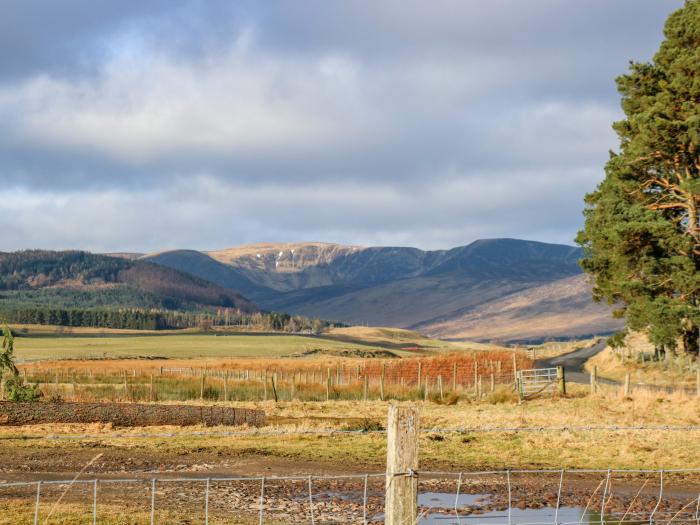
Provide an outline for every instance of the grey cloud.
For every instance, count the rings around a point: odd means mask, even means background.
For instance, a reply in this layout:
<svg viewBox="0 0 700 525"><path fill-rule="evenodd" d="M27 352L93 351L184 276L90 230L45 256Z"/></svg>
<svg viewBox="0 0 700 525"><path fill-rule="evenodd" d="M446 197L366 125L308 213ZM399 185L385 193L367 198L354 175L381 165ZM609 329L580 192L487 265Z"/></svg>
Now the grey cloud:
<svg viewBox="0 0 700 525"><path fill-rule="evenodd" d="M3 4L0 24L0 181L19 204L1 217L6 249L33 246L144 250L180 246L211 248L240 242L313 239L355 243L410 244L433 248L465 243L478 237L517 236L560 241L570 239L580 223L582 196L600 180L608 149L616 146L610 123L620 115L613 77L624 72L628 59L648 59L659 44L664 17L682 3L633 0L570 2L556 0L422 1L343 2L163 1L117 3L76 0L49 3L17 0Z"/></svg>

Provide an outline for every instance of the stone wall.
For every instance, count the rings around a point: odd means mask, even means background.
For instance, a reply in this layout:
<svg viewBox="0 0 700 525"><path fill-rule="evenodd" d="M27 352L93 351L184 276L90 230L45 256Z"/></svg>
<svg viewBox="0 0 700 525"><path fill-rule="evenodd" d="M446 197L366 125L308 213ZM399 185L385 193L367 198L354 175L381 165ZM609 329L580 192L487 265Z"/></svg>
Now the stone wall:
<svg viewBox="0 0 700 525"><path fill-rule="evenodd" d="M210 406L116 403L39 402L29 403L17 403L6 401L0 401L0 425L18 425L52 423L112 423L116 426L178 425L182 426L203 424L208 426L221 425L239 425L262 426L265 422L265 413L259 410Z"/></svg>

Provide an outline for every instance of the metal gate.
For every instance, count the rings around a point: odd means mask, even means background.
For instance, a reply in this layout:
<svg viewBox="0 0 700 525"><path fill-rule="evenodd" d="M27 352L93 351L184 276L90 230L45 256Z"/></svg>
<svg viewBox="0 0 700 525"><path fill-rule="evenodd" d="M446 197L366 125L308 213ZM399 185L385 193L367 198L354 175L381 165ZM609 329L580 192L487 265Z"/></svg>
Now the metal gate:
<svg viewBox="0 0 700 525"><path fill-rule="evenodd" d="M519 370L517 373L517 386L519 394L523 399L545 391L557 391L558 385L558 381L557 368L543 368L541 369L533 369Z"/></svg>

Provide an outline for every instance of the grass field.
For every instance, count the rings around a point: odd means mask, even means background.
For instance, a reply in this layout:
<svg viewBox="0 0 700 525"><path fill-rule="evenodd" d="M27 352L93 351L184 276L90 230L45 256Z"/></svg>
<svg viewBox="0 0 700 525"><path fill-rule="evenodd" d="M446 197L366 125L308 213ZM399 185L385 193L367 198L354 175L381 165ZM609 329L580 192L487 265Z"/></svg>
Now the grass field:
<svg viewBox="0 0 700 525"><path fill-rule="evenodd" d="M377 346L348 342L310 336L288 335L257 335L180 334L172 335L76 337L68 336L42 337L18 337L15 341L15 354L20 362L24 362L53 359L72 359L150 357L176 358L231 357L254 357L267 358L286 357L313 351L333 352L344 351L383 351Z"/></svg>
<svg viewBox="0 0 700 525"><path fill-rule="evenodd" d="M374 354L380 355L411 356L417 352L428 353L445 351L482 350L504 350L500 346L471 343L453 343L427 338L408 330L381 328L354 328L334 329L321 336L230 332L219 330L200 334L195 330L173 331L139 331L92 328L72 328L32 325L17 325L12 327L17 335L15 343L15 354L19 362L68 359L97 359L152 358L157 357L169 359L225 358L274 358L296 356L307 354L331 354L362 357Z"/></svg>

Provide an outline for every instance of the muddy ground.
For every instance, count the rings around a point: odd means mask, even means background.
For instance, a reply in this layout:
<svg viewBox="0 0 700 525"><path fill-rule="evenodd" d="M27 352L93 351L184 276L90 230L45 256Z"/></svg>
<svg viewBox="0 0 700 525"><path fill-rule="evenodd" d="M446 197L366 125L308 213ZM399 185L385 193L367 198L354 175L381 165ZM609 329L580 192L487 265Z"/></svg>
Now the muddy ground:
<svg viewBox="0 0 700 525"><path fill-rule="evenodd" d="M12 441L0 442L0 508L34 498L35 487L2 487L3 484L21 481L72 479L84 466L90 464L80 475L81 480L130 478L141 480L128 484L100 484L100 505L121 505L125 499L145 511L150 503L151 478L158 477L159 481L156 491L158 506L174 511L181 510L183 524L193 522L193 509L202 509L206 478L231 477L266 477L263 507L265 514L287 523L308 522L312 506L316 522L361 523L365 515L379 522L383 509L385 476L368 478L366 504L363 478L339 479L311 479L312 502L309 502L309 479L277 480L270 478L285 476L340 476L367 472L382 473L383 465L304 461L242 453L229 456L220 451L213 453L206 449L189 448L181 452L155 453L152 449L118 448L96 441L84 440L77 446L53 450L8 446ZM560 474L511 474L510 501L514 509L539 509L557 507L576 507L599 513L605 496L604 512L607 516L621 518L625 513L630 518L648 521L649 514L656 508L655 515L665 521L684 522L694 517L700 487L700 473L694 477L667 474L663 495L659 500L659 474L628 476L611 474L609 481L605 474L566 474L559 493ZM419 475L417 480L419 493L455 494L459 485L459 493L478 495L473 502L457 505L460 515L473 515L506 511L509 501L507 477L503 475L475 475L464 472L461 483L456 475ZM257 516L260 510L261 480L210 482L210 510L211 514ZM67 503L90 501L91 484L72 486L63 501ZM421 464L421 470L456 472L455 465ZM431 509L430 500L419 509L425 513L454 513L453 506ZM44 488L43 497L49 500L66 489L62 484ZM91 465L91 460L101 454Z"/></svg>

